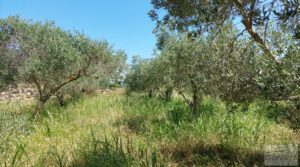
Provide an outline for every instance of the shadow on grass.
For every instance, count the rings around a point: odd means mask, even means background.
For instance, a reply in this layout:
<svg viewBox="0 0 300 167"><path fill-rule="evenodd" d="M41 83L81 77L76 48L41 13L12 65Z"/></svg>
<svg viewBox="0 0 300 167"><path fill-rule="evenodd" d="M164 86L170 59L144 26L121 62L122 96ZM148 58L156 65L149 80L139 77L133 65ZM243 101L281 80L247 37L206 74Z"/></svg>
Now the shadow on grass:
<svg viewBox="0 0 300 167"><path fill-rule="evenodd" d="M192 145L184 143L186 144L171 145L166 147L161 151L166 154L170 155L172 159L182 166L194 166L192 165L201 166L212 166L210 165L217 166L263 166L264 160L264 156L263 152L255 152L248 150L238 150L226 145L206 145L202 143L199 143L195 145Z"/></svg>
<svg viewBox="0 0 300 167"><path fill-rule="evenodd" d="M42 112L38 115L37 119L32 117L31 116L31 121L44 120L42 119L47 118L51 115L52 116L56 116L62 114L60 113L64 113L64 110L69 107L78 103L83 100L87 97L93 96L91 95L75 95L73 96L68 96L64 98L64 100L63 105L61 105L57 97L53 96L45 105ZM31 113L35 112L34 111L34 108L33 107Z"/></svg>
<svg viewBox="0 0 300 167"><path fill-rule="evenodd" d="M91 130L92 136L87 142L85 146L79 151L77 151L77 154L72 161L69 166L80 167L96 167L100 166L111 167L120 167L143 166L147 167L150 166L163 166L164 162L162 162L156 152L148 152L150 151L141 147L136 147L133 143L129 138L125 139L121 139L118 135L114 136L109 139L106 136L104 140L100 140L95 138L93 130Z"/></svg>
<svg viewBox="0 0 300 167"><path fill-rule="evenodd" d="M71 163L71 166L78 167L88 167L105 166L109 167L130 166L130 157L127 156L121 148L118 148L114 147L108 143L100 143L98 144L102 146L97 146L97 148L89 150L85 150L80 153L80 156Z"/></svg>

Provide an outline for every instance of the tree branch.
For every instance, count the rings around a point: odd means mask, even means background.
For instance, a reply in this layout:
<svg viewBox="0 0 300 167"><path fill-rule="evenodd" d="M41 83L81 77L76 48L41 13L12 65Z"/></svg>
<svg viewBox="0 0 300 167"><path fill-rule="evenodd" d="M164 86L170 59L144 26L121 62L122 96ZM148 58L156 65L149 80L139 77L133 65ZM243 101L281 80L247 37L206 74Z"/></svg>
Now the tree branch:
<svg viewBox="0 0 300 167"><path fill-rule="evenodd" d="M263 50L265 54L273 60L277 62L277 61L274 55L272 54L270 49L265 42L260 36L253 28L252 13L254 12L250 11L254 9L255 1L256 0L252 0L251 5L252 8L254 8L250 10L249 15L246 11L241 3L237 0L233 0L233 2L237 8L238 10L241 14L243 19L242 22L246 29L250 35L260 46Z"/></svg>
<svg viewBox="0 0 300 167"><path fill-rule="evenodd" d="M37 87L38 91L40 97L42 97L43 94L42 89L40 85L34 76L33 78L32 78L34 83Z"/></svg>
<svg viewBox="0 0 300 167"><path fill-rule="evenodd" d="M58 90L67 84L78 79L82 76L81 74L82 70L78 70L76 73L70 76L69 77L69 78L54 88L50 90L50 95L54 95Z"/></svg>
<svg viewBox="0 0 300 167"><path fill-rule="evenodd" d="M191 105L192 102L186 97L182 91L178 91L178 92L184 99L188 105Z"/></svg>

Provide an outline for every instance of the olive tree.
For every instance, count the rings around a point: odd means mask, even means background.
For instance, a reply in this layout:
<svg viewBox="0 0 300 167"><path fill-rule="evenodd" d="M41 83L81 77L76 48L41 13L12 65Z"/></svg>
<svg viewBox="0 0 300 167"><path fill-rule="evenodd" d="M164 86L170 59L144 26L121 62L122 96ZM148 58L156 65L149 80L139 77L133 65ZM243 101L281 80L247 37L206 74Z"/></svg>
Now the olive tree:
<svg viewBox="0 0 300 167"><path fill-rule="evenodd" d="M121 51L112 51L114 54L107 63L106 65L101 67L101 71L96 71L91 75L85 75L73 82L65 86L56 93L56 96L58 100L60 105L64 105L64 96L67 95L72 97L76 97L80 96L85 93L86 94L93 93L99 89L108 88L112 85L121 84L120 82L123 82L123 71L126 67L126 55L123 51L119 50Z"/></svg>
<svg viewBox="0 0 300 167"><path fill-rule="evenodd" d="M149 97L152 97L153 95L153 88L154 90L153 83L154 83L153 80L152 76L153 76L151 69L151 60L143 59L142 58L138 56L134 56L133 58L131 67L129 71L126 76L125 83L128 91L133 91L137 92L146 91L149 93Z"/></svg>
<svg viewBox="0 0 300 167"><path fill-rule="evenodd" d="M164 100L166 101L170 101L172 99L172 95L174 90L174 83L171 77L174 69L169 62L169 61L166 56L162 56L158 55L152 60L153 62L152 71L153 71L155 75L153 77L155 82L153 83L156 88L160 93L160 97Z"/></svg>
<svg viewBox="0 0 300 167"><path fill-rule="evenodd" d="M204 39L202 38L195 40L191 40L185 36L180 39L174 38L168 42L163 51L162 50L162 55L168 62L173 67L173 71L171 75L174 85L178 91L189 105L194 115L197 115L199 111L199 106L201 95L203 95L204 86L206 81L210 74L207 70L209 70L209 56L211 56L209 53L208 46ZM193 94L191 100L186 96L185 92Z"/></svg>
<svg viewBox="0 0 300 167"><path fill-rule="evenodd" d="M152 97L154 94L154 92L158 92L161 98L167 101L170 101L172 96L173 88L172 80L170 78L170 71L174 69L165 61L164 62L164 57L160 56L160 54L157 54L156 56L150 59L143 59L137 56L133 57L133 62L130 69L126 76L125 81L126 86L128 91L131 92L148 92L149 97Z"/></svg>
<svg viewBox="0 0 300 167"><path fill-rule="evenodd" d="M211 54L215 58L212 64L209 64L213 70L209 71L211 75L207 83L205 91L207 95L215 96L225 101L230 103L234 102L241 103L248 103L262 97L261 96L259 88L259 84L257 81L260 72L260 61L263 60L263 54L251 38L245 38L235 39L235 30L230 25L217 34L216 38L213 34L208 37L208 41L210 45L209 49Z"/></svg>
<svg viewBox="0 0 300 167"><path fill-rule="evenodd" d="M115 54L110 45L106 42L91 40L83 34L77 32L73 33L63 30L55 26L54 22L47 22L43 23L39 22L34 23L15 17L10 17L2 21L14 29L17 40L12 44L16 45L15 50L19 50L21 54L17 56L24 58L18 70L19 79L24 82L33 84L36 86L38 93L38 103L36 107L34 115L37 115L43 108L45 103L62 88L68 84L84 76L99 77L111 72L114 68L110 63L114 58Z"/></svg>
<svg viewBox="0 0 300 167"><path fill-rule="evenodd" d="M270 47L277 48L275 53L280 56L277 61L279 65L280 63L281 71L279 72L273 67L277 65L273 63L267 59L262 59L259 66L261 73L257 79L258 83L260 84L260 88L261 92L265 99L273 101L288 100L300 100L299 84L300 86L300 74L299 72L300 68L299 45L299 40L294 39L292 35L286 32L288 31L286 26L283 25L279 27L271 27L272 28L268 35L272 37L272 42L270 42ZM280 28L281 31L278 31L278 28Z"/></svg>
<svg viewBox="0 0 300 167"><path fill-rule="evenodd" d="M16 38L12 35L16 34L13 28L3 20L0 20L0 90L5 89L7 85L8 85L14 82L17 74L17 69L20 62L21 60L15 55L20 55L19 49L14 49L19 46L15 45Z"/></svg>
<svg viewBox="0 0 300 167"><path fill-rule="evenodd" d="M161 27L167 27L169 31L174 31L188 33L189 38L193 38L210 33L210 30L214 30L215 39L224 29L228 23L239 28L234 34L234 38L227 38L228 50L240 47L238 42L233 42L240 38L244 40L243 49L246 43L251 46L245 49L245 54L240 55L235 53L234 59L228 59L231 61L224 61L230 66L237 67L237 64L242 62L245 67L231 68L233 73L241 75L231 75L222 79L230 78L237 82L224 82L221 78L220 83L227 85L232 85L233 87L226 90L236 90L231 93L227 92L218 91L224 93L222 97L230 97L234 102L237 96L251 93L238 87L247 87L248 90L255 90L254 96L249 98L257 97L258 94L268 100L288 100L292 97L297 100L299 96L299 85L299 77L294 73L298 71L298 63L297 49L299 36L299 20L300 16L299 9L300 5L298 1L294 0L280 0L266 1L258 0L242 1L238 0L226 1L220 0L211 1L189 0L173 0L169 1L163 0L152 0L153 9L149 13L150 17L158 24L156 30L160 31ZM243 82L244 86L233 77L241 76L243 73L248 75ZM160 37L157 43L161 43ZM252 85L250 89L248 89L248 85ZM248 66L250 70L245 70ZM246 99L246 95L241 99ZM219 90L223 90L220 86ZM237 90L241 90L240 94Z"/></svg>
<svg viewBox="0 0 300 167"><path fill-rule="evenodd" d="M259 65L259 61L262 56L257 45L253 45L253 42L247 38L235 39L236 30L229 24L215 37L215 31L210 31L206 34L193 39L188 35L180 34L174 36L168 40L164 46L160 56L165 65L170 72L169 75L172 81L172 84L190 106L194 114L197 114L199 110L202 95L211 95L229 102L250 102L257 98L260 98L259 88L256 80L260 71ZM233 42L228 43L228 39L232 39Z"/></svg>
<svg viewBox="0 0 300 167"><path fill-rule="evenodd" d="M236 22L241 23L244 28L242 32L246 30L251 37L262 49L267 57L276 62L277 55L273 53L273 49L268 44L268 38L265 33L269 30L269 21L275 21L279 24L285 24L289 26L292 33L297 37L299 37L299 17L300 19L299 9L300 3L296 0L274 0L270 1L258 0L251 0L247 1L243 0L229 0L231 1L217 0L206 1L198 0L151 0L154 9L149 12L150 17L157 22L158 27L165 26L167 25L171 30L177 30L181 32L190 32L190 34L196 36L203 33L212 28L217 28L222 29L224 24L235 18ZM264 29L263 33L259 29Z"/></svg>

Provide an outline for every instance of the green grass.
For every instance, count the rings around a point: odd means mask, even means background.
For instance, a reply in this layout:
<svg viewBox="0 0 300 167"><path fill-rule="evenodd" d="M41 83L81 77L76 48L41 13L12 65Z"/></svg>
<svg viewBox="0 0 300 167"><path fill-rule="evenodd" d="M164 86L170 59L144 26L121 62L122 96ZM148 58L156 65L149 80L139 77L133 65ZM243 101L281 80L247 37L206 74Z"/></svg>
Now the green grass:
<svg viewBox="0 0 300 167"><path fill-rule="evenodd" d="M12 103L8 104L4 103L0 104L1 123L0 128L0 166L106 166L194 166L233 166L261 164L263 159L262 149L265 144L273 144L296 143L300 142L300 136L285 124L280 124L268 115L269 112L262 102L252 103L245 112L238 107L233 111L220 101L205 97L201 105L201 115L195 119L190 113L184 102L177 97L171 102L165 102L157 98L150 99L141 95L124 96L122 92L117 91L108 95L86 96L73 101L69 101L65 107L58 107L54 99L47 105L43 114L36 120L30 120L30 112L33 108L32 103L28 102Z"/></svg>

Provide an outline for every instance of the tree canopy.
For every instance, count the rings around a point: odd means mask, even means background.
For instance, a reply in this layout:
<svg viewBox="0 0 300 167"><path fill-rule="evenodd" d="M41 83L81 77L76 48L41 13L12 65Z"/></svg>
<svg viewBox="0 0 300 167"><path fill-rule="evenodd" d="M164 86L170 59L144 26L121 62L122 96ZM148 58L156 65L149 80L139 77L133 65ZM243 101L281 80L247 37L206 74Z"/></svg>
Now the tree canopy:
<svg viewBox="0 0 300 167"><path fill-rule="evenodd" d="M285 24L289 27L289 31L297 38L299 38L299 2L296 0L273 0L269 1L257 0L244 1L238 0L227 1L221 0L211 0L207 1L197 0L151 0L154 9L149 12L150 17L157 22L158 27L166 26L170 28L170 30L177 30L181 32L190 32L191 36L196 36L205 32L210 29L222 26L229 21L237 22L242 24L244 28L241 32L247 31L254 41L258 43L268 57L274 60L277 58L268 44L266 33L269 29L269 23L273 21L280 25Z"/></svg>
<svg viewBox="0 0 300 167"><path fill-rule="evenodd" d="M17 73L15 76L21 81L35 85L38 91L38 101L39 103L36 109L37 114L41 110L50 97L56 94L61 88L74 81L82 77L91 77L95 78L104 77L113 74L119 74L124 66L126 56L124 52L120 51L114 51L110 45L104 41L91 40L82 33L65 31L55 26L54 22L39 22L33 23L29 21L23 20L18 17L9 17L9 18L1 20L1 38L5 38L2 45L1 45L5 55L1 56L11 57L5 60L12 62L17 68ZM14 71L14 66L7 64L7 71ZM10 76L11 72L5 76Z"/></svg>

